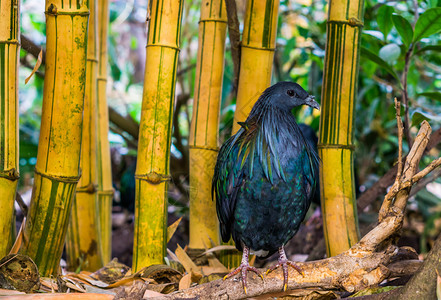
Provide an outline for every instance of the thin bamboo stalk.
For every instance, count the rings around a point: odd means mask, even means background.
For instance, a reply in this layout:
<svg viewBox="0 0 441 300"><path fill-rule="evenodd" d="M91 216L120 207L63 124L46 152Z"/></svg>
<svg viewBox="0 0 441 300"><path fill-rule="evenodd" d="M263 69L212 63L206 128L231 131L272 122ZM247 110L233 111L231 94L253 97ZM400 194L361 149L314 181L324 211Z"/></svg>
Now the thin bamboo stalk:
<svg viewBox="0 0 441 300"><path fill-rule="evenodd" d="M271 82L272 68L276 44L277 22L278 16L279 0L247 0L244 25L243 35L241 47L241 57L239 81L235 115L234 114L233 134L241 127L236 123L245 121L254 104L263 91L270 86Z"/></svg>
<svg viewBox="0 0 441 300"><path fill-rule="evenodd" d="M183 1L171 0L156 0L150 2L149 10L151 14L146 52L146 64L140 128L138 146L138 156L135 176L136 180L134 244L133 257L133 269L136 271L148 265L162 263L165 256L167 227L167 199L168 181L170 180L169 167L173 110L173 104L175 97L175 87L177 63L180 43L180 28L182 15Z"/></svg>
<svg viewBox="0 0 441 300"><path fill-rule="evenodd" d="M358 74L360 37L363 17L363 0L356 1L342 0L332 0L329 4L329 15L327 25L327 38L322 96L322 110L320 124L320 134L319 153L322 160L320 171L320 185L325 237L328 256L334 256L348 249L357 242L359 237L355 198L353 159L354 139L354 133L353 129L355 101Z"/></svg>
<svg viewBox="0 0 441 300"><path fill-rule="evenodd" d="M108 263L111 259L112 225L112 221L111 217L113 194L110 148L108 137L109 123L106 92L107 82L107 44L109 17L109 5L108 0L98 0L98 34L99 48L98 71L98 153L98 199L100 220L101 248L103 263Z"/></svg>
<svg viewBox="0 0 441 300"><path fill-rule="evenodd" d="M19 42L19 4L18 0L2 0L0 3L0 196L0 209L2 216L0 219L0 238L2 241L0 244L0 258L7 255L11 247L15 237L13 228L15 227L14 212L14 205L15 197L19 175L18 170L18 160L19 156L18 145L18 59L20 45Z"/></svg>
<svg viewBox="0 0 441 300"><path fill-rule="evenodd" d="M82 171L82 175L78 183L76 190L76 194L72 209L72 213L68 230L68 237L66 241L67 262L70 269L75 270L79 268L82 270L95 271L103 266L99 226L99 212L97 192L98 177L97 176L97 116L98 118L97 95L98 57L97 40L97 0L89 0L90 13L87 46L86 81L84 104L84 114L83 119L80 166Z"/></svg>
<svg viewBox="0 0 441 300"><path fill-rule="evenodd" d="M64 0L48 0L45 4L47 41L44 90L41 127L31 203L24 229L24 241L21 247L20 252L29 256L35 261L42 276L56 275L58 270L76 186L80 176L79 166L81 147L81 134L85 85L85 79L87 32L89 10L86 2L75 2Z"/></svg>
<svg viewBox="0 0 441 300"><path fill-rule="evenodd" d="M220 242L219 235L219 226L216 213L215 203L211 198L211 183L218 150L218 138L220 107L224 66L224 59L227 18L224 0L211 0L202 5L199 26L199 42L195 84L193 114L189 139L190 169L190 236L189 247L196 249L205 249L211 246L213 241L217 246Z"/></svg>

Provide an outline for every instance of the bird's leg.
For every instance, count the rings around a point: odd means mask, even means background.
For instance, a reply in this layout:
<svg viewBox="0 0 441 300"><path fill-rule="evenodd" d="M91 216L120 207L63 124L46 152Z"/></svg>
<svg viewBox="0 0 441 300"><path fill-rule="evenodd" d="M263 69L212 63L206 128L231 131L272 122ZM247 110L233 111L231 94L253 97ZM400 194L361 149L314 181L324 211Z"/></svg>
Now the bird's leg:
<svg viewBox="0 0 441 300"><path fill-rule="evenodd" d="M249 248L245 246L243 248L243 254L241 263L239 267L234 270L230 273L226 275L223 279L224 280L233 276L239 273L240 272L241 274L243 286L245 294L247 294L247 272L248 270L253 272L260 276L263 280L264 279L262 274L254 267L250 266L248 261L249 253Z"/></svg>
<svg viewBox="0 0 441 300"><path fill-rule="evenodd" d="M267 274L273 271L279 267L282 266L283 273L284 277L284 282L283 291L286 291L287 287L288 279L288 265L292 267L303 276L304 276L304 274L300 267L298 266L293 262L288 260L284 250L284 246L280 246L282 247L279 247L279 255L278 264L268 269L265 274Z"/></svg>

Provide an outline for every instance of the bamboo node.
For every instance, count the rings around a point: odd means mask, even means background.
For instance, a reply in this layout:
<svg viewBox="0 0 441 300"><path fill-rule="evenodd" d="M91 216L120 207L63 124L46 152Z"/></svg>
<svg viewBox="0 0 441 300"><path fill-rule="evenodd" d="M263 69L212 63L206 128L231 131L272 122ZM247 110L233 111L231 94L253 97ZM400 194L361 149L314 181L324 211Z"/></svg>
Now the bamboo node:
<svg viewBox="0 0 441 300"><path fill-rule="evenodd" d="M94 183L90 183L86 186L77 187L76 189L76 193L85 193L92 194L96 192L97 192L97 185L93 184Z"/></svg>
<svg viewBox="0 0 441 300"><path fill-rule="evenodd" d="M354 17L352 18L347 19L349 20L330 20L326 22L329 24L341 24L348 25L352 27L364 27L364 23L360 20Z"/></svg>
<svg viewBox="0 0 441 300"><path fill-rule="evenodd" d="M346 149L352 151L356 150L354 145L333 144L329 144L319 143L317 146L318 149Z"/></svg>
<svg viewBox="0 0 441 300"><path fill-rule="evenodd" d="M110 190L100 190L96 193L100 196L102 195L103 196L113 196L114 194L114 190L112 189Z"/></svg>
<svg viewBox="0 0 441 300"><path fill-rule="evenodd" d="M179 52L180 52L180 48L176 46L164 44L158 43L154 43L156 44L148 44L147 43L146 48L151 47L161 47L173 49Z"/></svg>
<svg viewBox="0 0 441 300"><path fill-rule="evenodd" d="M20 45L19 41L16 39L13 39L9 40L5 40L0 42L0 44L7 44Z"/></svg>
<svg viewBox="0 0 441 300"><path fill-rule="evenodd" d="M9 180L14 181L18 180L20 178L19 173L15 168L12 168L12 169L0 171L0 177L5 178Z"/></svg>
<svg viewBox="0 0 441 300"><path fill-rule="evenodd" d="M155 172L151 172L151 173L140 175L135 175L136 180L137 179L146 181L153 184L158 184L162 182L169 181L171 180L171 176L164 174L160 174Z"/></svg>
<svg viewBox="0 0 441 300"><path fill-rule="evenodd" d="M77 183L81 177L81 171L79 172L80 174L77 176L61 176L44 173L41 172L36 169L38 168L34 168L34 173L40 176L48 179L52 181L56 181L66 183Z"/></svg>
<svg viewBox="0 0 441 300"><path fill-rule="evenodd" d="M275 48L271 47L259 47L251 46L243 44L241 44L241 47L243 48L256 49L256 50L271 51L273 52L277 49L274 47Z"/></svg>
<svg viewBox="0 0 441 300"><path fill-rule="evenodd" d="M208 150L216 152L220 151L218 147L214 147L200 146L192 145L194 146L189 146L189 149L193 149Z"/></svg>
<svg viewBox="0 0 441 300"><path fill-rule="evenodd" d="M227 24L228 23L227 20L223 19L200 19L198 23L205 22L216 22L223 23Z"/></svg>
<svg viewBox="0 0 441 300"><path fill-rule="evenodd" d="M59 10L56 5L52 3L49 6L45 12L46 15L53 15L51 16L64 15L83 16L89 16L90 13L88 7L83 5L80 9L81 10L68 11L70 10Z"/></svg>

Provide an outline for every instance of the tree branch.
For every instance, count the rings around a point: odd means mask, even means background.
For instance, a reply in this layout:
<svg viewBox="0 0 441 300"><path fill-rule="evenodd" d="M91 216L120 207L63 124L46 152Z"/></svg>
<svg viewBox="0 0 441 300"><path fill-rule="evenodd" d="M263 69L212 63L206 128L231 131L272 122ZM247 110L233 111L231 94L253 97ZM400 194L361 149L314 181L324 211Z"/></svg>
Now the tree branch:
<svg viewBox="0 0 441 300"><path fill-rule="evenodd" d="M412 137L410 133L410 127L409 106L409 102L407 85L407 81L410 62L410 59L412 55L413 49L413 44L412 44L406 53L405 58L405 63L403 72L402 77L403 95L402 100L405 107L405 112L404 116L405 120L404 127L404 132L406 136L407 142L409 149L411 148L413 141L412 142Z"/></svg>
<svg viewBox="0 0 441 300"><path fill-rule="evenodd" d="M397 173L397 165L395 165L381 178L370 188L363 193L357 200L357 207L358 211L362 211L369 205L376 200L376 198L385 193L387 188L393 184L395 177ZM432 134L428 144L425 151L426 154L428 152L437 145L438 145L441 140L441 127Z"/></svg>
<svg viewBox="0 0 441 300"><path fill-rule="evenodd" d="M128 133L130 135L136 140L138 140L139 132L139 124L130 116L123 116L113 108L109 106L108 109L109 117L109 121L116 125L119 128L123 131Z"/></svg>
<svg viewBox="0 0 441 300"><path fill-rule="evenodd" d="M30 39L24 35L20 33L20 37L21 41L20 40L21 48L24 50L28 53L35 57L37 60L38 58L38 56L41 50L43 51L42 62L40 63L45 64L46 55L46 51L40 46L36 44Z"/></svg>
<svg viewBox="0 0 441 300"><path fill-rule="evenodd" d="M240 23L237 16L237 9L235 0L225 0L227 13L228 23L228 28L229 36L231 47L231 53L233 62L234 72L234 77L232 81L234 95L238 94L237 93L239 77L240 69L241 50L240 46L241 42L240 37Z"/></svg>

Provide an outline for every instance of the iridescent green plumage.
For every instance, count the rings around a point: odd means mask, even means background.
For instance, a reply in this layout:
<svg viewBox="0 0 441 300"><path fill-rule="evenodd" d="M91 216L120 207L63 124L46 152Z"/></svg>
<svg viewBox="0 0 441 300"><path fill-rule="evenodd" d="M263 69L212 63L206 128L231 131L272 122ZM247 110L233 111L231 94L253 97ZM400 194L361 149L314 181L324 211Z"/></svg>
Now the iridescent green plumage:
<svg viewBox="0 0 441 300"><path fill-rule="evenodd" d="M290 82L281 82L267 89L255 104L247 120L241 124L241 129L227 141L220 149L213 177L213 192L216 197L217 212L220 223L222 239L227 242L232 235L238 249L248 248L262 256L268 256L275 252L295 235L309 207L316 184L319 159L315 149L305 139L291 112L292 107L306 104L318 109L318 105L311 96L298 85Z"/></svg>

